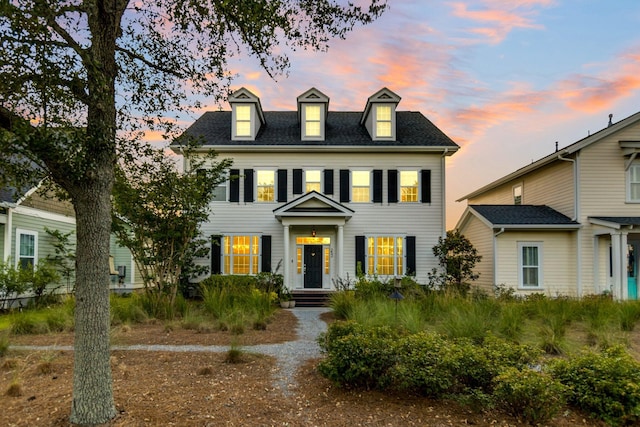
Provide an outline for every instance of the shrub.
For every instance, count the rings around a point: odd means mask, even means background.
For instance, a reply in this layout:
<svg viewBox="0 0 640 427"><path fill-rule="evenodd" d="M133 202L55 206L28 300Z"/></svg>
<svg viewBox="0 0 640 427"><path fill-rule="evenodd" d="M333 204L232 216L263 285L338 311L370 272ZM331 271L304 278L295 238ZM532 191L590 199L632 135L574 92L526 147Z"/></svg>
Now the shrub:
<svg viewBox="0 0 640 427"><path fill-rule="evenodd" d="M372 388L385 388L389 382L388 370L393 366L395 359L393 344L397 335L390 327L381 327L365 328L353 322L336 322L330 326L326 333L320 335L318 339L321 349L328 355L318 366L320 373L330 380L339 385Z"/></svg>
<svg viewBox="0 0 640 427"><path fill-rule="evenodd" d="M640 364L631 357L622 346L614 346L600 353L590 352L585 352L580 355L567 360L557 360L551 363L550 370L552 375L569 388L568 399L569 403L612 425L622 425L640 420Z"/></svg>
<svg viewBox="0 0 640 427"><path fill-rule="evenodd" d="M392 280L382 280L376 275L370 276L360 275L355 283L356 297L366 300L373 298L390 296L394 289L394 284Z"/></svg>
<svg viewBox="0 0 640 427"><path fill-rule="evenodd" d="M634 329L635 325L640 319L640 302L636 301L624 301L619 303L617 315L620 322L620 326L622 330L630 332Z"/></svg>
<svg viewBox="0 0 640 427"><path fill-rule="evenodd" d="M39 334L48 332L48 325L38 319L35 312L27 311L12 314L11 323L11 332L16 335Z"/></svg>
<svg viewBox="0 0 640 427"><path fill-rule="evenodd" d="M0 332L0 357L4 357L7 353L9 348L10 343L9 340L9 334L5 332Z"/></svg>
<svg viewBox="0 0 640 427"><path fill-rule="evenodd" d="M493 397L497 405L508 413L533 425L544 424L552 419L566 403L565 397L566 387L547 374L529 369L508 368L494 379Z"/></svg>
<svg viewBox="0 0 640 427"><path fill-rule="evenodd" d="M342 320L346 320L350 318L352 313L353 308L356 302L355 295L353 291L349 290L344 290L342 291L336 292L331 295L329 305L333 312L336 318Z"/></svg>
<svg viewBox="0 0 640 427"><path fill-rule="evenodd" d="M120 296L112 294L110 300L111 324L114 325L118 325L124 323L141 323L147 320L148 318L144 308L144 298L134 294L130 297Z"/></svg>

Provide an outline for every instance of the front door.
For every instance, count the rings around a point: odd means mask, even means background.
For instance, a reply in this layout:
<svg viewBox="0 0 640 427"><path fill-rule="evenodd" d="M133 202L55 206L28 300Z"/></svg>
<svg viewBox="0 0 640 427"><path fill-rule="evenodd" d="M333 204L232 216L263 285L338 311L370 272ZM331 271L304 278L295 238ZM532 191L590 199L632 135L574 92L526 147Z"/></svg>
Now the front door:
<svg viewBox="0 0 640 427"><path fill-rule="evenodd" d="M628 244L628 277L627 281L628 291L628 300L635 300L638 298L637 281L637 244Z"/></svg>
<svg viewBox="0 0 640 427"><path fill-rule="evenodd" d="M322 270L323 262L322 252L323 248L322 245L304 245L304 288L322 288Z"/></svg>

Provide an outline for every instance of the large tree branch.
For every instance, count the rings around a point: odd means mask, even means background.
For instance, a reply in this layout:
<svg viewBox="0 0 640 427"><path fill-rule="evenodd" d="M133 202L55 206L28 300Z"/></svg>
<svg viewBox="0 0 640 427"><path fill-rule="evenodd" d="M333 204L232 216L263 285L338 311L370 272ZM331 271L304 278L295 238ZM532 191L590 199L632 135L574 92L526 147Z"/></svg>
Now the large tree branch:
<svg viewBox="0 0 640 427"><path fill-rule="evenodd" d="M143 63L149 67L156 70L167 74L172 75L180 79L184 79L188 77L183 74L178 72L177 70L164 67L156 63L150 61L141 55L135 53L125 48L116 45L116 50L126 55L130 58L134 60L139 61Z"/></svg>

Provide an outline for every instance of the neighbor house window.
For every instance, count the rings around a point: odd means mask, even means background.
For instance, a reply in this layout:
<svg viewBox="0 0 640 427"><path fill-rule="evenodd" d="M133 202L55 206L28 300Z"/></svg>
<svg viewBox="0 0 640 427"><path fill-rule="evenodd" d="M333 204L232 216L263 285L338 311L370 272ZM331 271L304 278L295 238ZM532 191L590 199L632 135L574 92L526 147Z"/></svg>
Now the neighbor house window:
<svg viewBox="0 0 640 427"><path fill-rule="evenodd" d="M387 105L380 105L376 107L376 137L392 137L392 107Z"/></svg>
<svg viewBox="0 0 640 427"><path fill-rule="evenodd" d="M271 202L275 201L275 171L271 170L258 170L256 174L257 176L257 202Z"/></svg>
<svg viewBox="0 0 640 427"><path fill-rule="evenodd" d="M519 286L522 288L538 288L542 286L542 243L534 243L523 242L518 243L519 259Z"/></svg>
<svg viewBox="0 0 640 427"><path fill-rule="evenodd" d="M305 119L305 137L318 137L322 135L321 128L321 105L307 105L304 107Z"/></svg>
<svg viewBox="0 0 640 427"><path fill-rule="evenodd" d="M640 161L632 164L629 168L627 173L628 185L628 201L635 202L640 202Z"/></svg>
<svg viewBox="0 0 640 427"><path fill-rule="evenodd" d="M401 202L418 202L418 171L400 171L400 186Z"/></svg>
<svg viewBox="0 0 640 427"><path fill-rule="evenodd" d="M305 192L315 191L320 192L321 190L321 176L322 174L320 170L306 170L305 173L305 183L306 187Z"/></svg>
<svg viewBox="0 0 640 427"><path fill-rule="evenodd" d="M351 176L352 182L352 202L371 202L370 189L370 171L353 171Z"/></svg>
<svg viewBox="0 0 640 427"><path fill-rule="evenodd" d="M235 125L236 129L236 136L252 136L251 117L251 106L247 105L236 105L235 108L235 117L236 121Z"/></svg>
<svg viewBox="0 0 640 427"><path fill-rule="evenodd" d="M521 205L522 203L522 185L518 185L513 187L513 197L514 205Z"/></svg>
<svg viewBox="0 0 640 427"><path fill-rule="evenodd" d="M16 259L19 267L27 269L27 268L32 269L36 265L37 255L38 234L35 232L17 229L16 232L16 241L17 255Z"/></svg>
<svg viewBox="0 0 640 427"><path fill-rule="evenodd" d="M223 272L226 274L256 274L259 272L260 250L260 235L229 235L223 237Z"/></svg>
<svg viewBox="0 0 640 427"><path fill-rule="evenodd" d="M403 275L404 271L403 256L404 258L403 243L403 237L393 236L376 236L367 238L367 274L390 275Z"/></svg>

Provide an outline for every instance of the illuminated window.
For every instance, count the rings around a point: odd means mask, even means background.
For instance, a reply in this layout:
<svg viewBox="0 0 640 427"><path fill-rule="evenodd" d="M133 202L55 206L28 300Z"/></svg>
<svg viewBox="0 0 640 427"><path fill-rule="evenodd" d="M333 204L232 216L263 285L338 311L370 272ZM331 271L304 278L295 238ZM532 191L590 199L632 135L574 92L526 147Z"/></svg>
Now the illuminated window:
<svg viewBox="0 0 640 427"><path fill-rule="evenodd" d="M400 184L401 202L418 202L418 171L400 171Z"/></svg>
<svg viewBox="0 0 640 427"><path fill-rule="evenodd" d="M542 243L518 243L519 251L519 281L520 287L527 288L537 288L542 286Z"/></svg>
<svg viewBox="0 0 640 427"><path fill-rule="evenodd" d="M514 205L521 205L522 203L522 186L520 185L516 185L518 186L513 187L513 195Z"/></svg>
<svg viewBox="0 0 640 427"><path fill-rule="evenodd" d="M371 202L370 191L370 171L352 171L352 202Z"/></svg>
<svg viewBox="0 0 640 427"><path fill-rule="evenodd" d="M321 130L321 109L320 105L307 105L304 107L305 117L305 136L310 137L318 137L322 135Z"/></svg>
<svg viewBox="0 0 640 427"><path fill-rule="evenodd" d="M223 241L223 261L225 274L257 274L259 271L260 245L260 236L256 235L235 235L231 236L224 236Z"/></svg>
<svg viewBox="0 0 640 427"><path fill-rule="evenodd" d="M330 272L330 250L329 248L325 248L324 251L324 272L325 274L329 274Z"/></svg>
<svg viewBox="0 0 640 427"><path fill-rule="evenodd" d="M37 248L38 234L35 232L16 229L16 238L17 258L18 267L25 269L33 269L36 264L37 254Z"/></svg>
<svg viewBox="0 0 640 427"><path fill-rule="evenodd" d="M258 170L256 176L257 174L257 202L271 202L275 201L275 171L271 170Z"/></svg>
<svg viewBox="0 0 640 427"><path fill-rule="evenodd" d="M403 250L403 238L395 236L377 236L368 238L367 258L367 273L373 275L373 274L384 275L404 275Z"/></svg>
<svg viewBox="0 0 640 427"><path fill-rule="evenodd" d="M247 105L235 105L236 132L236 136L252 136L251 127L251 106Z"/></svg>
<svg viewBox="0 0 640 427"><path fill-rule="evenodd" d="M392 110L391 106L384 105L380 105L376 107L376 137L392 137Z"/></svg>
<svg viewBox="0 0 640 427"><path fill-rule="evenodd" d="M314 191L321 192L321 175L322 175L320 170L306 170L305 173L305 178L306 192Z"/></svg>
<svg viewBox="0 0 640 427"><path fill-rule="evenodd" d="M297 250L297 272L298 274L302 274L303 259L302 258L302 247L298 247Z"/></svg>

